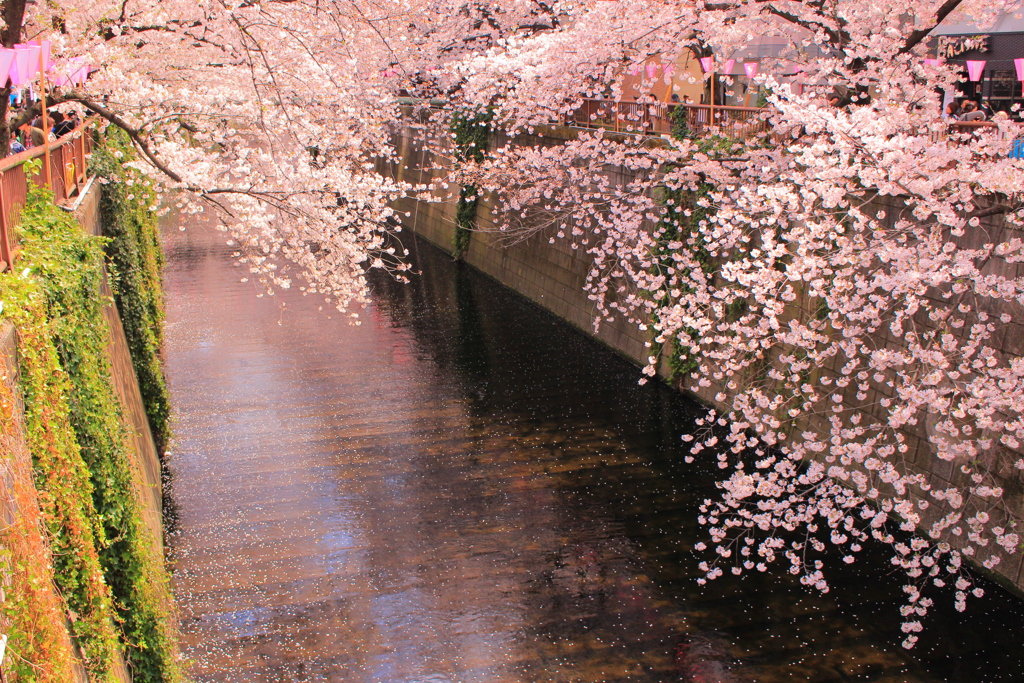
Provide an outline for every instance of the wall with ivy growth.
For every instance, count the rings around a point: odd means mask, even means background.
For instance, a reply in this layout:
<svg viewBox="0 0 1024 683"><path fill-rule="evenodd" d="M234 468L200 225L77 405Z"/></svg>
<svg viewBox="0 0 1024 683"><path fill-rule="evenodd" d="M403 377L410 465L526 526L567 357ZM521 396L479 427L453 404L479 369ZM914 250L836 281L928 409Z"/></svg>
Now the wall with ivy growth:
<svg viewBox="0 0 1024 683"><path fill-rule="evenodd" d="M0 324L0 474L0 508L3 514L3 523L0 527L0 572L5 584L0 603L0 632L9 636L9 645L6 664L9 679L15 676L23 678L25 668L31 666L36 670L35 680L56 683L84 680L84 670L77 662L65 623L64 608L54 586L53 557L44 529L39 497L34 484L32 462L25 439L23 406L18 385L18 357L15 328L3 320Z"/></svg>
<svg viewBox="0 0 1024 683"><path fill-rule="evenodd" d="M454 154L457 161L481 163L485 159L490 135L493 112L488 110L471 112L458 112L452 117L451 126L454 143ZM479 190L474 184L462 187L456 210L454 231L452 245L452 254L455 259L462 259L468 248L474 230L479 199Z"/></svg>
<svg viewBox="0 0 1024 683"><path fill-rule="evenodd" d="M0 275L0 294L4 317L15 324L19 336L18 353L25 412L25 436L32 456L34 481L54 568L53 578L70 620L71 630L93 681L124 680L119 674L121 654L135 683L160 683L181 680L168 578L158 544L142 520L139 472L131 457L121 404L112 381L108 350L110 331L103 314L104 248L115 251L114 240L89 236L71 215L54 206L47 191L33 189L22 215L21 251L15 272ZM26 637L12 638L11 647L25 663L44 655ZM28 612L14 608L6 616L16 633L29 621ZM46 680L28 663L13 673L17 681Z"/></svg>
<svg viewBox="0 0 1024 683"><path fill-rule="evenodd" d="M127 340L148 420L158 453L164 454L169 437L170 399L163 372L161 353L163 341L163 302L162 275L164 260L160 245L155 193L139 172L124 165L136 157L131 142L123 131L110 129L94 150L90 163L91 172L101 178L118 178L101 186L101 221L104 235L110 239L105 246L110 284Z"/></svg>
<svg viewBox="0 0 1024 683"><path fill-rule="evenodd" d="M691 250L705 275L712 278L719 266L705 248L698 229L710 218L711 204L708 198L715 186L701 181L695 188L668 184L662 190L659 200L665 209L653 233L656 243L652 256L653 272L668 277L668 269L677 266L672 256L675 250L668 246L674 242L686 244ZM659 341L652 325L652 355L662 358L667 371L663 372L671 382L677 382L695 370L699 364L699 358L675 336L667 352L663 353L663 343ZM733 153L737 142L722 135L707 135L697 139L697 151L712 158ZM681 140L696 138L688 123L688 110L677 106L672 113L671 137ZM742 311L735 306L729 311L729 315L739 315ZM688 334L695 335L696 330L686 330ZM668 304L668 293L665 300L659 304Z"/></svg>

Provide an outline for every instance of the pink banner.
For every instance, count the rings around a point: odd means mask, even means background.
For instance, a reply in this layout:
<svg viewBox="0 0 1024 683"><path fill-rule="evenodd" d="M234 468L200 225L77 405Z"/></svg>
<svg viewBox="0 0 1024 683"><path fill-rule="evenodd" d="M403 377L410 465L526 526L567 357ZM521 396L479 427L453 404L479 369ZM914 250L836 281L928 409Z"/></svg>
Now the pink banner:
<svg viewBox="0 0 1024 683"><path fill-rule="evenodd" d="M1018 58L1014 60L1017 76L1019 81L1024 81L1024 58Z"/></svg>
<svg viewBox="0 0 1024 683"><path fill-rule="evenodd" d="M969 79L971 81L980 81L987 61L981 60L967 60L966 63L968 69Z"/></svg>
<svg viewBox="0 0 1024 683"><path fill-rule="evenodd" d="M85 65L76 71L76 72L72 77L72 82L78 85L81 85L85 83L87 79L91 69L90 65Z"/></svg>
<svg viewBox="0 0 1024 683"><path fill-rule="evenodd" d="M635 65L630 66L629 71L628 69L629 74L635 76L639 74L641 68L640 65Z"/></svg>
<svg viewBox="0 0 1024 683"><path fill-rule="evenodd" d="M650 63L646 65L646 71L648 78L654 78L659 68L659 65Z"/></svg>
<svg viewBox="0 0 1024 683"><path fill-rule="evenodd" d="M746 62L743 66L746 75L748 79L753 79L757 72L758 66L758 62Z"/></svg>
<svg viewBox="0 0 1024 683"><path fill-rule="evenodd" d="M735 63L734 58L725 60L723 69L722 74L731 74Z"/></svg>
<svg viewBox="0 0 1024 683"><path fill-rule="evenodd" d="M27 84L31 82L35 74L38 73L38 47L34 48L27 47L16 47L14 51L15 53L14 67L11 72L11 77L12 83L19 86Z"/></svg>
<svg viewBox="0 0 1024 683"><path fill-rule="evenodd" d="M50 69L52 65L51 56L51 41L47 40L40 40L40 47L42 51L42 64L45 64L46 69Z"/></svg>
<svg viewBox="0 0 1024 683"><path fill-rule="evenodd" d="M702 69L706 73L710 72L713 67L713 57L709 56L705 57L699 59Z"/></svg>
<svg viewBox="0 0 1024 683"><path fill-rule="evenodd" d="M675 65L669 64L664 66L664 72L665 76L670 77L674 74L675 69Z"/></svg>
<svg viewBox="0 0 1024 683"><path fill-rule="evenodd" d="M942 59L934 59L930 58L928 59L924 59L923 61L925 65L935 68L942 64Z"/></svg>
<svg viewBox="0 0 1024 683"><path fill-rule="evenodd" d="M14 50L5 48L0 50L0 75L4 80L4 85L9 76L15 56Z"/></svg>

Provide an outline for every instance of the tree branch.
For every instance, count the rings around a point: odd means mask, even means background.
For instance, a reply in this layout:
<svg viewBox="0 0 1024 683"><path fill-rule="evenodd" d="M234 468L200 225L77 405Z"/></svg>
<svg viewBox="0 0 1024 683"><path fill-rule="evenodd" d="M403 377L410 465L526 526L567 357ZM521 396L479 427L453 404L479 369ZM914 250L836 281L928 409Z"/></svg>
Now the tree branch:
<svg viewBox="0 0 1024 683"><path fill-rule="evenodd" d="M73 93L69 93L63 97L63 101L73 101L79 103L124 131L138 148L147 158L152 165L174 181L181 182L181 177L160 161L150 149L148 145L135 128L131 126L116 114L102 106Z"/></svg>
<svg viewBox="0 0 1024 683"><path fill-rule="evenodd" d="M936 21L930 28L918 30L910 34L898 54L904 54L910 51L920 43L936 27L952 12L961 4L963 0L947 0L938 10L936 14Z"/></svg>

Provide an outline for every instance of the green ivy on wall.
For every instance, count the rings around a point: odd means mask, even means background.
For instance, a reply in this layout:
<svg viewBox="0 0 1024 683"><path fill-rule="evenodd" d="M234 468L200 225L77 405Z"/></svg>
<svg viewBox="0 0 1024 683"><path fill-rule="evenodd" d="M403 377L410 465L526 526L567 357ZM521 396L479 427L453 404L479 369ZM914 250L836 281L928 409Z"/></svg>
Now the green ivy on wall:
<svg viewBox="0 0 1024 683"><path fill-rule="evenodd" d="M3 599L0 603L0 620L9 639L7 667L9 681L25 680L27 668L38 683L66 683L74 679L73 654L65 630L64 607L54 590L53 557L43 531L44 526L39 509L39 498L32 480L31 462L15 461L15 453L26 447L21 426L20 402L11 376L0 378L0 465L3 469L3 502L10 515L0 529L0 573L4 578Z"/></svg>
<svg viewBox="0 0 1024 683"><path fill-rule="evenodd" d="M665 210L655 230L656 244L652 251L652 268L654 273L669 278L669 269L676 265L672 257L671 243L683 244L689 249L707 277L713 277L717 268L700 235L701 226L707 222L713 210L709 198L715 186L707 182L699 182L695 189L667 186L663 190L661 201ZM669 379L674 382L698 368L700 358L677 337L672 337L672 349L666 360L669 370ZM710 156L732 153L737 141L721 135L709 135L698 140L697 152ZM693 131L689 128L686 107L676 107L672 113L672 136L680 140L692 137ZM663 344L652 340L652 354L658 358L661 354ZM742 302L737 306L731 306L730 314L741 314ZM667 292L660 304L663 309L669 304ZM696 337L696 330L685 329L686 334ZM682 288L684 295L689 292Z"/></svg>
<svg viewBox="0 0 1024 683"><path fill-rule="evenodd" d="M4 303L4 314L17 325L28 440L35 469L36 486L52 547L56 582L72 616L72 630L95 680L112 680L119 642L135 683L163 683L180 680L166 571L142 520L135 473L127 448L127 437L106 351L110 335L102 309L103 247L109 240L86 235L73 217L55 206L48 191L32 188L22 214L21 251L15 273L0 275L0 298ZM22 680L33 680L29 671Z"/></svg>
<svg viewBox="0 0 1024 683"><path fill-rule="evenodd" d="M455 156L458 161L469 161L480 163L485 159L494 111L486 110L456 113L452 120L451 129L454 136ZM471 235L475 227L475 218L479 197L479 189L474 185L467 185L462 188L456 211L456 223L453 241L453 256L460 260L469 246Z"/></svg>
<svg viewBox="0 0 1024 683"><path fill-rule="evenodd" d="M102 186L101 217L104 233L109 239L106 246L109 280L125 333L148 419L158 453L164 454L169 438L170 399L163 372L161 352L163 342L162 329L164 312L162 282L164 260L159 240L159 225L155 211L156 197L148 180L125 163L135 160L135 153L128 136L118 129L110 128L93 151L90 164L92 173L101 178L117 178L118 182L108 182Z"/></svg>

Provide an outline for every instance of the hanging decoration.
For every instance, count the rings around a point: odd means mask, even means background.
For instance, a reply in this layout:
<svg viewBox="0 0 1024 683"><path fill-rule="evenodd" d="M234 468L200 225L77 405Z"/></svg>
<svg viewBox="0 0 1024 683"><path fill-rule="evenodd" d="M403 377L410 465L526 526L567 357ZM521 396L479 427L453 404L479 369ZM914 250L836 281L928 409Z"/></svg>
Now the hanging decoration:
<svg viewBox="0 0 1024 683"><path fill-rule="evenodd" d="M27 46L20 46L16 45L14 49L14 61L9 75L13 84L17 86L23 86L31 83L33 77L38 69L38 47L34 50ZM32 69L33 65L36 65L36 70Z"/></svg>
<svg viewBox="0 0 1024 683"><path fill-rule="evenodd" d="M968 71L969 79L972 82L981 80L986 62L985 60L967 60L966 63Z"/></svg>
<svg viewBox="0 0 1024 683"><path fill-rule="evenodd" d="M14 50L9 49L0 49L0 76L6 81L11 71L15 58Z"/></svg>

